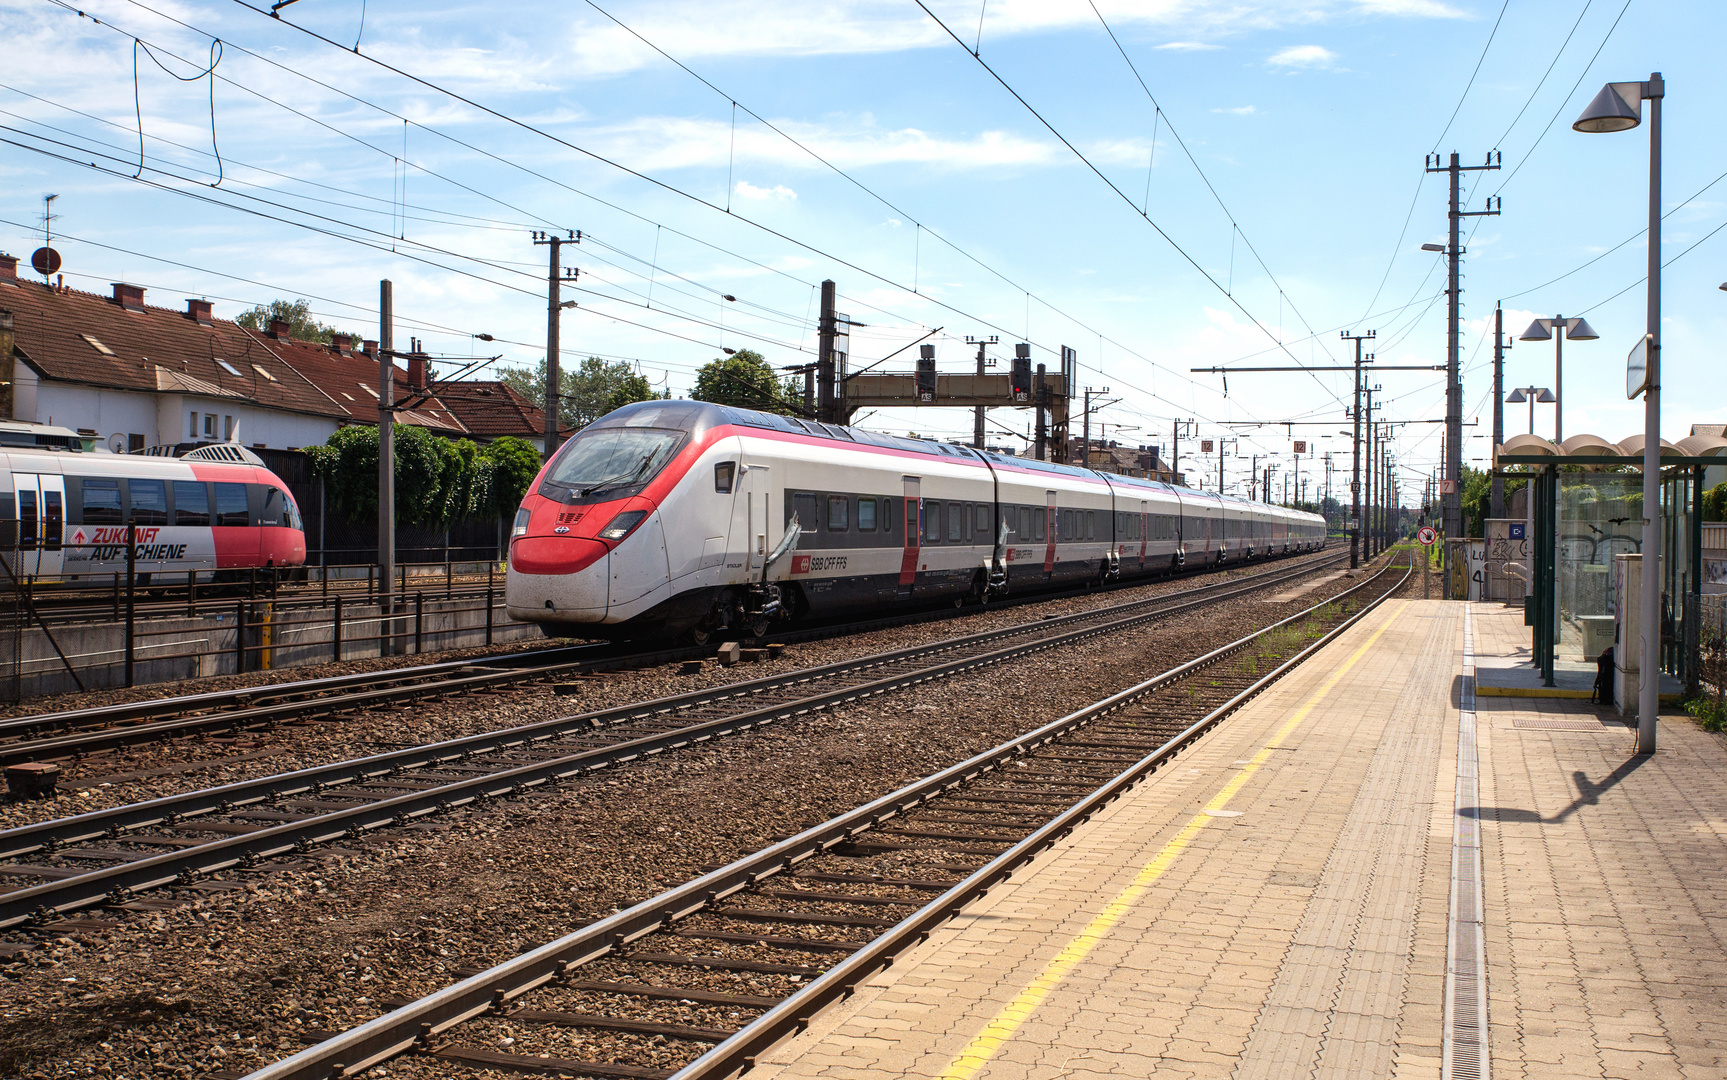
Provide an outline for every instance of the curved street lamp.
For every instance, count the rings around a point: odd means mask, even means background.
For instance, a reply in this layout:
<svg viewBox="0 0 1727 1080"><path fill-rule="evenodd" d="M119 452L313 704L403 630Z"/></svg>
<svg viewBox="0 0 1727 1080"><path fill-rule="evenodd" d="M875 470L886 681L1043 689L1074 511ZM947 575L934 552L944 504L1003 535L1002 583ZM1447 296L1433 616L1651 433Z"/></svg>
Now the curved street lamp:
<svg viewBox="0 0 1727 1080"><path fill-rule="evenodd" d="M1651 101L1650 120L1648 207L1648 253L1646 323L1645 429L1642 508L1644 531L1640 607L1641 683L1639 691L1637 753L1650 755L1656 751L1656 727L1660 671L1659 478L1660 460L1660 374L1661 190L1661 123L1664 80L1657 71L1645 82L1608 83L1573 124L1574 130L1587 133L1605 133L1629 130L1640 125L1642 101Z"/></svg>

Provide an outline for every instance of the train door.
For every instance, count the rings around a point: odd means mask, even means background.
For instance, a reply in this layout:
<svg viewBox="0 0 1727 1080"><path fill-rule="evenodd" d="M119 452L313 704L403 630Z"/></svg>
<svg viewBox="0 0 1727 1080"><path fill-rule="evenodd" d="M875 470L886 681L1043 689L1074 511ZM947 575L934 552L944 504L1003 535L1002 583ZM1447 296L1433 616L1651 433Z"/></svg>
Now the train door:
<svg viewBox="0 0 1727 1080"><path fill-rule="evenodd" d="M921 477L902 476L904 535L898 585L896 595L903 599L909 597L914 587L919 562L924 510L921 498Z"/></svg>
<svg viewBox="0 0 1727 1080"><path fill-rule="evenodd" d="M734 535L741 535L746 550L744 561L751 579L759 577L772 544L778 541L778 533L773 528L771 469L768 465L741 464L742 474L738 481L738 492L734 502Z"/></svg>
<svg viewBox="0 0 1727 1080"><path fill-rule="evenodd" d="M15 473L14 477L17 491L19 520L20 573L57 577L62 571L64 563L64 524L65 518L64 479L61 475L49 474Z"/></svg>
<svg viewBox="0 0 1727 1080"><path fill-rule="evenodd" d="M1142 500L1140 504L1139 548L1138 561L1139 568L1143 570L1145 565L1149 539L1151 530L1151 516L1149 510L1149 502Z"/></svg>
<svg viewBox="0 0 1727 1080"><path fill-rule="evenodd" d="M1052 574L1055 568L1059 530L1059 512L1057 502L1057 493L1049 489L1046 493L1046 544L1043 570L1045 574Z"/></svg>

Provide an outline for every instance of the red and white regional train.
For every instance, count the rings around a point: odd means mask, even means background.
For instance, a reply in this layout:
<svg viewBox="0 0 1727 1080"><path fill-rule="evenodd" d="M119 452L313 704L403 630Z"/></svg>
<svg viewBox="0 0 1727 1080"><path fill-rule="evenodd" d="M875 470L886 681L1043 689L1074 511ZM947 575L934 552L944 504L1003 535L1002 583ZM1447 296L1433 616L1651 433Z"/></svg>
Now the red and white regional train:
<svg viewBox="0 0 1727 1080"><path fill-rule="evenodd" d="M297 566L305 562L306 550L300 513L285 483L248 450L227 444L211 444L180 457L46 451L0 446L0 555L14 573L71 582L125 572L128 521L136 526L135 569L144 585L183 582L188 571L199 571L201 584L253 568Z"/></svg>
<svg viewBox="0 0 1727 1080"><path fill-rule="evenodd" d="M512 618L540 623L549 636L646 637L691 633L700 642L721 631L766 633L774 621L945 600L959 602L1320 549L1326 541L1326 522L1316 515L1140 479L705 403L659 401L629 405L584 428L543 468L518 512L512 531L506 601Z"/></svg>

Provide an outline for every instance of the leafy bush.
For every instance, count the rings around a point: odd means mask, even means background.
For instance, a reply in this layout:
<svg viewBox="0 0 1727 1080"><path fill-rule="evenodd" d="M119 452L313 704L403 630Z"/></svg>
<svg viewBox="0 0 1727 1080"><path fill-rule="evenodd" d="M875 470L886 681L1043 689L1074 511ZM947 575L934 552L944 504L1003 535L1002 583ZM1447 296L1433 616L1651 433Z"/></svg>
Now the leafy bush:
<svg viewBox="0 0 1727 1080"><path fill-rule="evenodd" d="M521 496L516 494L507 511L499 509L505 492L498 490L496 479L501 460L509 491L526 491L519 479L523 466L517 446L507 446L494 457L467 439L447 440L416 426L396 426L394 442L396 521L400 525L443 529L454 522L480 516L498 516L513 512ZM334 433L325 445L307 448L313 476L323 481L330 507L349 520L367 520L377 514L378 429L368 426L351 426ZM527 447L537 473L538 456L530 444L509 440Z"/></svg>

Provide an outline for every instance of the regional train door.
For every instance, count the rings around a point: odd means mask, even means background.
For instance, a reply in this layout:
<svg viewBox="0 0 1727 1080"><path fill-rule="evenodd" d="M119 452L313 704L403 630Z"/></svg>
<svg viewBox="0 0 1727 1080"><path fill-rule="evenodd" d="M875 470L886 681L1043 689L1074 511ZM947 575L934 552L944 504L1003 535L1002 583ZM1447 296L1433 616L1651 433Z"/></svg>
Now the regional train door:
<svg viewBox="0 0 1727 1080"><path fill-rule="evenodd" d="M65 506L63 476L55 474L14 473L18 501L20 573L57 577L63 571Z"/></svg>
<svg viewBox="0 0 1727 1080"><path fill-rule="evenodd" d="M734 501L734 532L740 523L747 548L746 559L750 580L758 580L770 549L778 540L784 529L773 528L771 470L770 466L745 463L739 482L738 494Z"/></svg>
<svg viewBox="0 0 1727 1080"><path fill-rule="evenodd" d="M923 506L921 498L921 477L903 476L902 481L903 509L901 525L904 529L904 534L899 575L895 595L901 599L909 598L913 592L919 565L921 536L923 532Z"/></svg>

